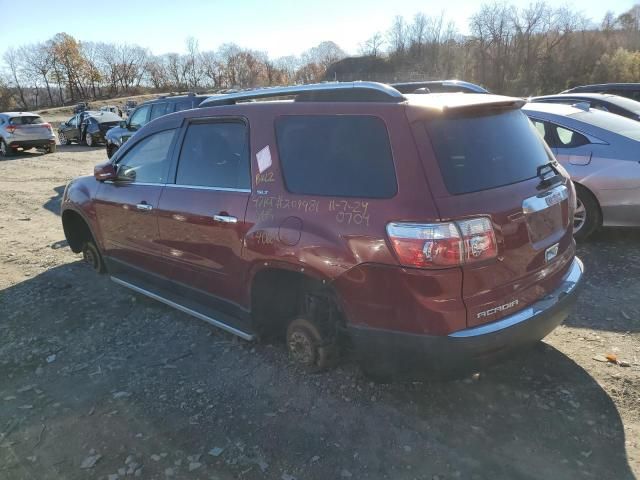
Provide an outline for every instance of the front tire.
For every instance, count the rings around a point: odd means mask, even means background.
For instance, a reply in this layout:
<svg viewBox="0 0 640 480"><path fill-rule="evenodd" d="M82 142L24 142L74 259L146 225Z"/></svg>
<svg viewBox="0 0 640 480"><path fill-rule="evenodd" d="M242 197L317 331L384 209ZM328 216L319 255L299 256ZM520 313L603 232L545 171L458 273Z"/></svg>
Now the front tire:
<svg viewBox="0 0 640 480"><path fill-rule="evenodd" d="M576 241L583 241L587 238L597 229L602 225L602 214L597 200L589 190L582 186L575 184L577 199L577 206L574 213L573 226L573 233Z"/></svg>
<svg viewBox="0 0 640 480"><path fill-rule="evenodd" d="M106 272L106 270L102 256L99 251L97 246L93 240L89 240L84 243L82 250L83 255L83 259L87 265L91 268L96 272L101 274Z"/></svg>

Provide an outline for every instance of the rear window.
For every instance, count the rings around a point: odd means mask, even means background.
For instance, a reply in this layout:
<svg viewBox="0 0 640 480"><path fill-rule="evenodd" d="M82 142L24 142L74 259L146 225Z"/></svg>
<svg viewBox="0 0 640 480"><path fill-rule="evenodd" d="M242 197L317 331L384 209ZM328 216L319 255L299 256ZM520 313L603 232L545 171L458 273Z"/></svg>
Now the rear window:
<svg viewBox="0 0 640 480"><path fill-rule="evenodd" d="M608 97L606 100L619 107L628 110L637 114L640 114L640 102L624 96L616 96L614 97ZM617 92L616 95L620 95Z"/></svg>
<svg viewBox="0 0 640 480"><path fill-rule="evenodd" d="M586 123L612 132L624 136L633 140L640 141L640 122L618 115L612 113L593 111L587 112L578 112L570 117Z"/></svg>
<svg viewBox="0 0 640 480"><path fill-rule="evenodd" d="M530 179L536 176L538 167L551 161L543 142L524 113L519 110L513 110L492 114L447 116L427 121L426 126L437 157L446 187L451 194L461 194L490 189Z"/></svg>
<svg viewBox="0 0 640 480"><path fill-rule="evenodd" d="M44 123L43 119L38 116L22 116L18 117L12 117L9 121L10 124L15 125L25 125L40 124Z"/></svg>
<svg viewBox="0 0 640 480"><path fill-rule="evenodd" d="M276 121L276 131L280 160L287 189L292 193L327 196L374 198L391 198L397 193L396 175L387 131L384 123L378 117L345 115L339 116L326 116L283 116Z"/></svg>

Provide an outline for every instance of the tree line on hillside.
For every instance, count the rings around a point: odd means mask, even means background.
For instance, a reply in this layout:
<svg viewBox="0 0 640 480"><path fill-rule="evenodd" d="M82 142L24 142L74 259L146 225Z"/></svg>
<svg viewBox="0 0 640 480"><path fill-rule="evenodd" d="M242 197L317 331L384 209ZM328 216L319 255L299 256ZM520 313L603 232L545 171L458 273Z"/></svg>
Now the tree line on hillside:
<svg viewBox="0 0 640 480"><path fill-rule="evenodd" d="M519 9L506 3L484 4L469 20L468 35L460 35L454 23L445 21L444 14L434 16L418 13L408 20L400 16L394 18L387 32L377 32L361 44L359 57L350 57L334 42L326 41L300 55L271 59L266 53L227 43L214 50L202 50L195 38L187 38L185 54L172 53L153 55L146 49L136 45L87 42L80 41L65 33L59 33L46 42L9 48L3 56L4 64L0 73L0 110L15 108L27 110L68 104L72 102L149 92L188 91L215 91L328 80L372 80L385 82L453 78L458 78L480 84L495 92L522 96L543 93L554 93L577 84L597 82L640 82L640 4L617 16L609 11L597 26L580 13L565 7L555 8L541 0Z"/></svg>

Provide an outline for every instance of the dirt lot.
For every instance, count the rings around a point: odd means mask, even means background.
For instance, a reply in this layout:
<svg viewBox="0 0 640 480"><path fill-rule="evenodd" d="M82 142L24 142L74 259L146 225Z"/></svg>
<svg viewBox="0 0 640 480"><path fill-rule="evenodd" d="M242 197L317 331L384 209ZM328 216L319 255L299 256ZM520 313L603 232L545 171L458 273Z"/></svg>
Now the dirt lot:
<svg viewBox="0 0 640 480"><path fill-rule="evenodd" d="M104 150L73 145L51 155L26 153L0 163L0 479L99 478L299 479L628 479L640 473L640 231L606 230L578 250L588 270L586 284L576 312L538 348L475 378L446 383L417 383L380 386L369 383L351 361L327 374L307 376L290 365L281 345L252 345L235 339L199 321L115 285L105 276L96 276L66 247L57 211L65 183L74 176L91 173L93 165L104 159ZM610 352L631 364L627 367L597 361L592 357Z"/></svg>

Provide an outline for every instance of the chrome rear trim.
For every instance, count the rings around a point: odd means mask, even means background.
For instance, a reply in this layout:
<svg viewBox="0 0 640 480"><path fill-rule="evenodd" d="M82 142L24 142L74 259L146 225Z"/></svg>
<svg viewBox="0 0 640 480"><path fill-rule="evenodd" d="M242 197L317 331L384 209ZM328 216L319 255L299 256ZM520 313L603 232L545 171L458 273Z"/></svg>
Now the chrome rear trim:
<svg viewBox="0 0 640 480"><path fill-rule="evenodd" d="M552 307L557 303L565 296L573 291L580 282L583 274L584 268L580 259L575 257L570 268L568 273L563 280L559 288L547 296L535 303L512 315L500 320L490 323L471 328L465 329L448 335L449 338L461 338L476 337L489 334L494 334L500 331L521 323L528 321Z"/></svg>
<svg viewBox="0 0 640 480"><path fill-rule="evenodd" d="M210 324L235 335L245 340L250 341L255 340L255 336L230 326L220 321L184 306L167 299L161 296L113 276L110 276L112 281L118 284L163 303L206 322Z"/></svg>
<svg viewBox="0 0 640 480"><path fill-rule="evenodd" d="M541 194L525 199L522 204L522 209L524 214L529 214L544 210L553 206L569 198L569 193L568 188L564 185L559 185Z"/></svg>

